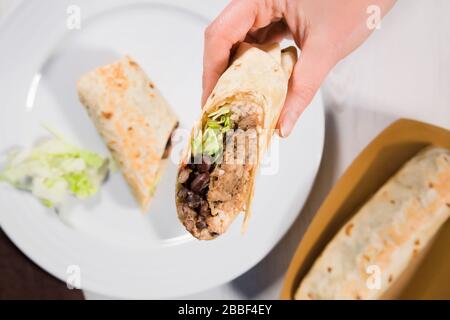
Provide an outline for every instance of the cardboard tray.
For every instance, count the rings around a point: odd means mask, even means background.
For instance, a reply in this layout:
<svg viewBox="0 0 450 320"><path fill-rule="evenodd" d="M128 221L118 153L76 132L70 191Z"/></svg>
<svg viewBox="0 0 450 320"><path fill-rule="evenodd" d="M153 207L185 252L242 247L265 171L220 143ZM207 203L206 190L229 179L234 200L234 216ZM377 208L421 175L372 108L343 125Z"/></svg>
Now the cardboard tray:
<svg viewBox="0 0 450 320"><path fill-rule="evenodd" d="M366 147L348 168L331 191L318 211L298 247L286 274L280 298L285 299L293 299L300 282L312 265L315 260L338 231L367 200L408 160L427 145L435 145L450 149L450 131L420 122L406 119L401 119L389 126ZM385 298L394 299L450 299L450 220L444 224L427 250L424 250L423 255L414 266L410 265L399 283L395 283L393 288Z"/></svg>

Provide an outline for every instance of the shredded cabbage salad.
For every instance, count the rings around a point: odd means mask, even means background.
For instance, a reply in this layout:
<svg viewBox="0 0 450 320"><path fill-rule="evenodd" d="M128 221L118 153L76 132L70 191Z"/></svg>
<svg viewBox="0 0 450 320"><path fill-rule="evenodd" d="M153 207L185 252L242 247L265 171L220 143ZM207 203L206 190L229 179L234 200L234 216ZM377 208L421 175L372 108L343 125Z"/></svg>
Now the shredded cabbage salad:
<svg viewBox="0 0 450 320"><path fill-rule="evenodd" d="M220 108L216 111L208 115L208 118L202 133L197 133L192 141L192 148L194 156L202 153L209 156L216 157L220 156L223 151L223 134L232 129L234 125L231 119L231 109L227 106L225 106Z"/></svg>
<svg viewBox="0 0 450 320"><path fill-rule="evenodd" d="M29 191L41 201L46 207L56 207L62 204L65 198L69 195L82 199L93 196L97 193L109 170L109 159L92 152L84 150L66 142L60 137L55 136L37 144L34 148L15 150L8 154L5 167L0 173L0 181L6 182L19 189Z"/></svg>

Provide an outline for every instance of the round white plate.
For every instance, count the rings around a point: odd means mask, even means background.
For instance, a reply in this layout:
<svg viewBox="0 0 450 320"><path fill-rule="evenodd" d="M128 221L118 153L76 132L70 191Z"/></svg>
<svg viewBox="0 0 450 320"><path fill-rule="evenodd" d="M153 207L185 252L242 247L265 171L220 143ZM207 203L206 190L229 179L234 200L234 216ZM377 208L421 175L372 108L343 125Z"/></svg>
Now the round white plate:
<svg viewBox="0 0 450 320"><path fill-rule="evenodd" d="M324 135L324 113L321 99L319 94L303 115L291 137L286 140L274 139L273 147L258 177L251 221L247 233L241 234L242 217L234 223L228 233L214 241L203 242L193 239L178 222L174 205L175 163L170 164L159 186L150 212L145 215L139 211L121 175L113 174L95 198L68 208L69 223L65 223L52 211L44 208L31 195L15 190L4 184L0 184L0 224L6 233L22 251L40 266L63 281L73 278L79 270L82 288L110 296L130 298L166 298L191 294L229 281L251 268L269 252L285 233L300 212L312 185L321 159ZM116 0L104 1L80 0L74 1L24 1L0 27L0 95L0 151L3 155L11 146L30 145L48 134L41 126L47 125L60 132L68 139L84 147L106 155L107 151L77 97L75 83L82 74L97 66L109 63L127 53L137 60L160 89L181 119L181 127L189 129L200 113L202 53L204 28L219 8L211 8L209 0L155 2ZM81 29L71 29L76 23L79 8L81 15ZM76 2L78 7L69 6Z"/></svg>

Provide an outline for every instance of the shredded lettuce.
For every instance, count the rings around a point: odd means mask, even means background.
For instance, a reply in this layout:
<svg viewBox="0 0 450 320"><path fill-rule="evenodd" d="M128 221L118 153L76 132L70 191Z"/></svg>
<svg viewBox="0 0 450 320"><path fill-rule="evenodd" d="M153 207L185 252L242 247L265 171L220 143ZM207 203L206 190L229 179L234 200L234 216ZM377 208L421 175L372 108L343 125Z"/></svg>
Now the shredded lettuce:
<svg viewBox="0 0 450 320"><path fill-rule="evenodd" d="M59 206L69 194L81 199L95 195L109 170L109 160L95 153L87 151L66 142L58 135L38 143L34 148L13 151L8 155L5 168L0 173L0 181L6 182L19 189L29 191L40 200L42 204L48 207Z"/></svg>
<svg viewBox="0 0 450 320"><path fill-rule="evenodd" d="M201 132L196 132L191 142L191 146L193 155L196 156L202 153L202 136Z"/></svg>
<svg viewBox="0 0 450 320"><path fill-rule="evenodd" d="M225 106L208 115L208 120L206 124L206 128L219 129L220 129L222 133L223 133L233 128L233 123L231 119L231 115L232 113L230 108L226 106Z"/></svg>
<svg viewBox="0 0 450 320"><path fill-rule="evenodd" d="M227 106L224 106L213 112L208 115L208 117L214 120L218 119L221 116L231 113L231 109Z"/></svg>
<svg viewBox="0 0 450 320"><path fill-rule="evenodd" d="M223 135L221 131L221 130L208 127L204 130L203 137L203 153L207 155L212 156L219 154L222 150L223 146Z"/></svg>
<svg viewBox="0 0 450 320"><path fill-rule="evenodd" d="M97 188L91 181L86 171L81 172L72 172L64 175L64 179L67 181L69 190L78 197L83 198L88 197L93 195L97 192Z"/></svg>
<svg viewBox="0 0 450 320"><path fill-rule="evenodd" d="M223 151L223 134L232 129L234 125L231 119L231 109L227 106L225 106L220 108L216 111L209 114L205 125L203 129L203 136L201 133L197 133L192 140L192 149L194 156L196 156L201 153L209 156L216 157L220 156Z"/></svg>
<svg viewBox="0 0 450 320"><path fill-rule="evenodd" d="M45 206L49 208L52 208L54 205L52 201L45 199L41 199L41 203Z"/></svg>

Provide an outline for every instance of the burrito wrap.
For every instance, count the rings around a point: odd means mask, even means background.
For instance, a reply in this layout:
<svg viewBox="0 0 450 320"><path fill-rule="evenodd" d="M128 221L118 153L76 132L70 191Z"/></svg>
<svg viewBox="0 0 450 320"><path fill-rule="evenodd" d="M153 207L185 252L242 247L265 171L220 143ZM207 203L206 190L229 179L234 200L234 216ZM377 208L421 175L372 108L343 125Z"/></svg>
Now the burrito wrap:
<svg viewBox="0 0 450 320"><path fill-rule="evenodd" d="M162 170L166 164L166 160L162 159L172 133L178 122L176 116L158 90L137 63L128 57L126 57L117 62L94 70L84 75L78 82L78 94L81 101L120 168L125 179L131 188L136 199L145 212L148 208Z"/></svg>
<svg viewBox="0 0 450 320"><path fill-rule="evenodd" d="M197 228L192 220L195 215L192 210L184 206L178 195L183 187L181 183L177 181L177 197L176 197L178 216L189 232L199 239L206 240L212 239L226 231L229 225L239 213L245 213L245 224L250 214L250 205L253 195L255 175L262 157L268 147L286 97L289 77L297 57L295 48L291 48L281 51L278 45L274 45L258 48L243 42L238 49L234 59L229 67L220 78L202 110L200 120L195 124L191 134L191 142L197 133L201 132L208 119L208 115L227 105L242 108L249 107L258 110L258 136L256 160L253 164L239 168L224 164L222 171L236 170L240 172L241 178L234 181L232 187L238 191L233 194L234 210L226 209L227 201L221 202L222 209L214 212L215 201L211 201L211 194L207 196L213 216L208 216L202 228ZM192 158L192 147L190 142L182 158L179 172L179 176ZM210 186L214 186L214 181L210 179ZM211 177L216 173L211 172Z"/></svg>
<svg viewBox="0 0 450 320"><path fill-rule="evenodd" d="M341 229L324 250L300 284L295 296L296 299L380 299L395 283L406 269L427 246L439 229L450 216L450 151L442 148L428 147L413 158L383 186L375 194ZM373 277L380 277L379 282Z"/></svg>

